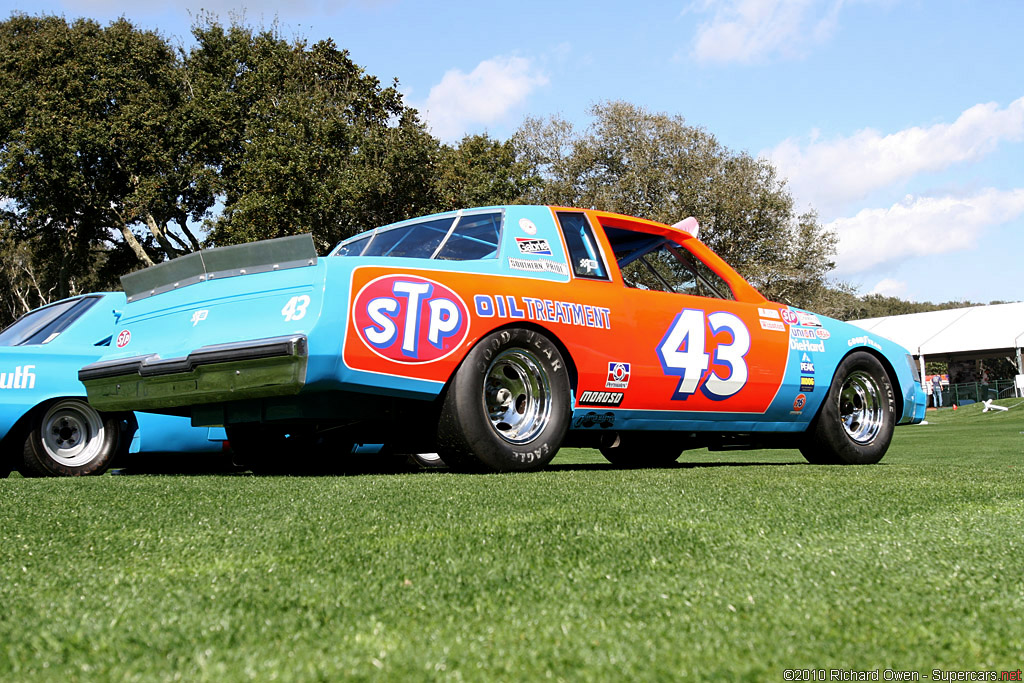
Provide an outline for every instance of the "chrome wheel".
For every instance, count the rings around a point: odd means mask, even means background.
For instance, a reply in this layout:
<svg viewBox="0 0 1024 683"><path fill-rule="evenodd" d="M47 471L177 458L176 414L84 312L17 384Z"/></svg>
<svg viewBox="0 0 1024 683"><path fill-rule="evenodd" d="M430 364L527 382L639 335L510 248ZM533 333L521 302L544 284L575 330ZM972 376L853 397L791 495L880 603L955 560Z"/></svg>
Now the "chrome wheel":
<svg viewBox="0 0 1024 683"><path fill-rule="evenodd" d="M50 407L44 415L40 428L41 446L49 457L55 462L67 467L81 467L91 462L103 453L105 445L105 428L103 419L92 407L80 400L62 400Z"/></svg>
<svg viewBox="0 0 1024 683"><path fill-rule="evenodd" d="M858 444L863 445L871 443L880 432L884 423L884 408L881 391L875 379L868 373L861 371L855 371L848 376L841 387L839 398L839 415L845 431L849 438Z"/></svg>
<svg viewBox="0 0 1024 683"><path fill-rule="evenodd" d="M538 359L523 349L513 348L504 351L495 357L487 369L484 380L483 402L492 427L501 438L512 444L523 444L531 441L541 433L550 421L552 413L552 395L549 377Z"/></svg>

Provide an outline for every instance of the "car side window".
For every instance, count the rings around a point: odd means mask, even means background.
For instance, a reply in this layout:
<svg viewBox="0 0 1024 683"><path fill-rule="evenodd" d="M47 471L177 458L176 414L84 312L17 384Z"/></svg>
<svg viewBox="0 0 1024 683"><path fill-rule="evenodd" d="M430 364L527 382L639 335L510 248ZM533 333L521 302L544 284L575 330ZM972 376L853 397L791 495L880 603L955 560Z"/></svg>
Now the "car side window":
<svg viewBox="0 0 1024 683"><path fill-rule="evenodd" d="M605 229L626 285L633 288L654 291L672 292L694 296L732 300L734 297L728 284L705 264L682 245L658 235L607 227Z"/></svg>
<svg viewBox="0 0 1024 683"><path fill-rule="evenodd" d="M564 236L574 274L577 277L592 279L608 280L609 276L591 226L584 213L577 212L557 212L558 219Z"/></svg>

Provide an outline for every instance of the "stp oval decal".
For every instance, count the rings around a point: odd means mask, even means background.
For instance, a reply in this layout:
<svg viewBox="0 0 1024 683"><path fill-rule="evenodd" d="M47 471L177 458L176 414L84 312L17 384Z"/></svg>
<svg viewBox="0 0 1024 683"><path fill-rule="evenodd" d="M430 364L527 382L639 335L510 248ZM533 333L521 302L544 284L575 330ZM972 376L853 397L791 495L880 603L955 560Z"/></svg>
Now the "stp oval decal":
<svg viewBox="0 0 1024 683"><path fill-rule="evenodd" d="M370 281L356 295L353 306L353 323L362 342L376 354L390 360L402 363L428 363L444 358L460 346L468 334L470 321L468 309L460 297L448 287L429 279L412 275L388 275Z"/></svg>
<svg viewBox="0 0 1024 683"><path fill-rule="evenodd" d="M128 329L123 329L118 335L116 340L116 344L117 348L122 348L128 345L131 339L131 333Z"/></svg>

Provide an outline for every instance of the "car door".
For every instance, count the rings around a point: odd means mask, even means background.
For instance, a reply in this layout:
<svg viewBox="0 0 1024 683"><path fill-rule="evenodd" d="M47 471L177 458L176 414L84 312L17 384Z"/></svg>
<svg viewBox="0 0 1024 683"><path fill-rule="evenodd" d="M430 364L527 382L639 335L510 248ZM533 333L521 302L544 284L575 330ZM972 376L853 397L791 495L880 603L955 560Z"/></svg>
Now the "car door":
<svg viewBox="0 0 1024 683"><path fill-rule="evenodd" d="M789 335L781 314L781 306L768 302L701 244L686 234L641 225L609 224L598 215L616 265L610 267L623 282L621 309L630 321L630 337L618 353L629 366L620 407L640 411L671 411L686 420L756 420L766 412L781 389L789 354ZM613 369L609 365L609 384Z"/></svg>

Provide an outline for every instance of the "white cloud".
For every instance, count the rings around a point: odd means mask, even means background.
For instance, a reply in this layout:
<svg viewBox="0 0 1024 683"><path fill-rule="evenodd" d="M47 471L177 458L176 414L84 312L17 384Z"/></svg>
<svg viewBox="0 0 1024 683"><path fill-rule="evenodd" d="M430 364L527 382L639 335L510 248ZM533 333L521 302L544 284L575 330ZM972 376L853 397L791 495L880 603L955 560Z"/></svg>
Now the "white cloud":
<svg viewBox="0 0 1024 683"><path fill-rule="evenodd" d="M870 292L870 294L880 294L884 296L898 296L905 292L907 288L906 282L897 280L890 278L884 278L875 285Z"/></svg>
<svg viewBox="0 0 1024 683"><path fill-rule="evenodd" d="M1004 190L989 189L969 197L906 197L904 201L886 209L866 209L849 218L842 218L831 222L825 227L835 230L839 237L836 273L841 276L865 271L880 265L918 256L937 255L971 248L980 241L987 228L1007 222L1024 214L1024 189Z"/></svg>
<svg viewBox="0 0 1024 683"><path fill-rule="evenodd" d="M468 75L457 68L447 71L440 82L431 88L427 101L420 109L435 135L443 140L452 140L462 137L471 126L495 124L503 120L517 107L522 104L533 90L548 83L548 79L528 59L520 57L496 57L479 63Z"/></svg>
<svg viewBox="0 0 1024 683"><path fill-rule="evenodd" d="M703 12L714 11L713 18L698 27L693 53L699 61L727 63L731 62L750 63L768 58L776 54L789 57L797 56L806 50L809 43L821 43L833 33L843 0L830 0L826 2L814 0L705 0L690 7L691 11Z"/></svg>
<svg viewBox="0 0 1024 683"><path fill-rule="evenodd" d="M865 198L871 191L904 181L922 172L940 170L957 163L976 160L996 149L1002 141L1024 141L1024 96L1002 109L995 103L978 104L966 110L953 122L910 128L886 135L872 129L861 130L851 136L819 141L815 132L806 144L792 138L785 140L774 148L760 153L779 169L781 175L788 178L791 190L801 203L808 202L825 216L838 214L846 203Z"/></svg>

